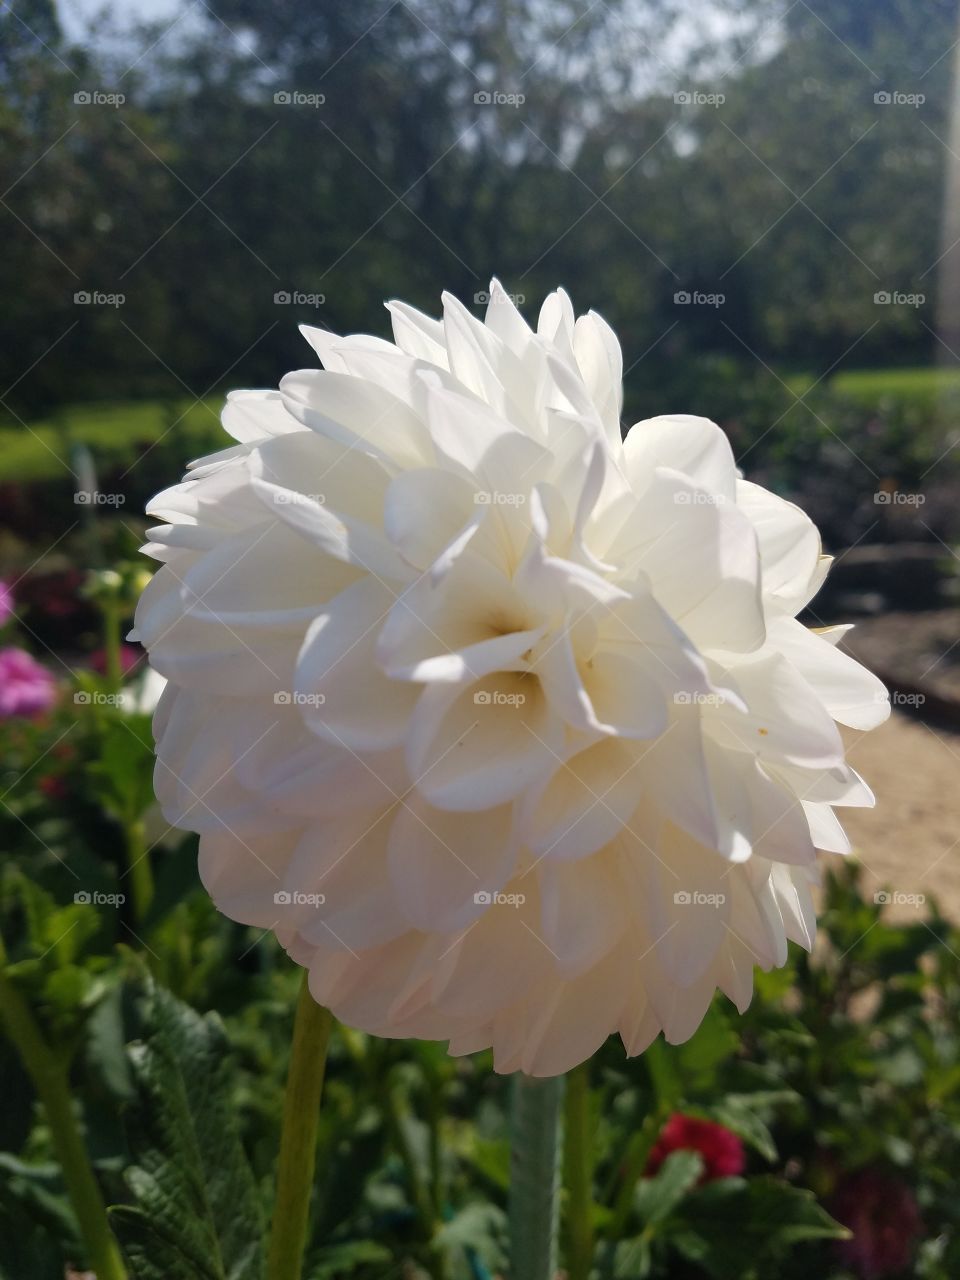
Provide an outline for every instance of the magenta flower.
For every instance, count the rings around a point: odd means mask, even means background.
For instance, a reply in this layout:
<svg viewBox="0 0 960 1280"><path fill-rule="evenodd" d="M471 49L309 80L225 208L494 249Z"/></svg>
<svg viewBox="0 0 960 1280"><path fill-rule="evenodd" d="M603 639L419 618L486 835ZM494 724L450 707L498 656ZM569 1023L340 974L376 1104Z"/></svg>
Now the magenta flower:
<svg viewBox="0 0 960 1280"><path fill-rule="evenodd" d="M14 601L12 592L9 586L4 582L0 580L0 626L2 626L9 620L13 613L14 607Z"/></svg>
<svg viewBox="0 0 960 1280"><path fill-rule="evenodd" d="M705 1162L700 1184L719 1178L739 1175L743 1171L745 1160L743 1144L738 1136L724 1126L711 1121L675 1112L666 1122L655 1145L651 1151L646 1170L648 1177L656 1174L668 1156L678 1150L690 1150L698 1152Z"/></svg>
<svg viewBox="0 0 960 1280"><path fill-rule="evenodd" d="M25 651L11 646L0 650L0 718L36 716L49 709L54 703L56 696L55 681L48 671L38 663Z"/></svg>
<svg viewBox="0 0 960 1280"><path fill-rule="evenodd" d="M843 1177L828 1206L835 1217L853 1232L853 1239L837 1243L837 1250L843 1261L863 1280L876 1280L904 1272L910 1264L916 1243L923 1229L919 1206L908 1186L900 1178L875 1168L864 1168Z"/></svg>

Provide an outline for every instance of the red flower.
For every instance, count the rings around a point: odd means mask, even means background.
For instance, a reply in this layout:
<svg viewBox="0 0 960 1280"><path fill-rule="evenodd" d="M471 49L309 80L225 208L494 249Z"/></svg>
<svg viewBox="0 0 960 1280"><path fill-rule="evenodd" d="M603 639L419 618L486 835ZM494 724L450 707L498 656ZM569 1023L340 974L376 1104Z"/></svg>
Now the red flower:
<svg viewBox="0 0 960 1280"><path fill-rule="evenodd" d="M745 1159L743 1146L739 1137L721 1124L675 1112L666 1122L649 1156L646 1171L647 1175L655 1175L669 1154L678 1150L693 1150L700 1154L704 1163L700 1184L719 1178L739 1175L744 1167Z"/></svg>
<svg viewBox="0 0 960 1280"><path fill-rule="evenodd" d="M120 666L122 675L129 675L144 656L141 648L123 643L120 647ZM93 652L88 659L91 669L102 675L106 674L107 664L106 650L101 648Z"/></svg>
<svg viewBox="0 0 960 1280"><path fill-rule="evenodd" d="M919 1208L911 1191L899 1178L877 1169L865 1168L842 1178L828 1206L835 1217L853 1232L853 1238L836 1244L843 1261L865 1280L878 1280L882 1277L901 1273L907 1269L913 1256L915 1242L922 1230Z"/></svg>
<svg viewBox="0 0 960 1280"><path fill-rule="evenodd" d="M47 775L39 779L38 788L45 797L54 801L61 801L66 799L68 793L66 785L63 779L54 775Z"/></svg>

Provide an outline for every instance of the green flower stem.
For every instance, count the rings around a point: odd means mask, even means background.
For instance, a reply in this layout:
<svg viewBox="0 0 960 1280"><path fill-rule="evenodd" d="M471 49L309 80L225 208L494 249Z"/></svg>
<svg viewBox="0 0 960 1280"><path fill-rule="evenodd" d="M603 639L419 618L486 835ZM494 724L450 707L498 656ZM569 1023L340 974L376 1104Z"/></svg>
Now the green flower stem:
<svg viewBox="0 0 960 1280"><path fill-rule="evenodd" d="M320 1100L333 1018L329 1011L318 1005L310 994L305 970L297 1003L292 1048L284 1104L274 1212L268 1259L267 1280L300 1280L308 1229L310 1203L315 1169Z"/></svg>
<svg viewBox="0 0 960 1280"><path fill-rule="evenodd" d="M427 1093L426 1105L428 1129L432 1208L437 1222L442 1222L445 1202L443 1179L442 1139L441 1128L444 1111L444 1099L442 1083L433 1064L428 1060L424 1065Z"/></svg>
<svg viewBox="0 0 960 1280"><path fill-rule="evenodd" d="M615 1242L623 1236L633 1204L634 1190L646 1167L649 1157L666 1117L667 1108L660 1106L646 1117L640 1129L633 1134L622 1163L622 1175L619 1189L614 1202L612 1214L605 1233L609 1239Z"/></svg>
<svg viewBox="0 0 960 1280"><path fill-rule="evenodd" d="M408 1138L405 1122L407 1109L401 1102L397 1088L388 1082L383 1089L384 1105L388 1131L402 1162L409 1184L411 1199L418 1218L425 1241L431 1241L439 1222L435 1218L431 1197L418 1168L418 1162Z"/></svg>
<svg viewBox="0 0 960 1280"><path fill-rule="evenodd" d="M103 623L105 666L105 672L112 693L120 692L123 677L121 656L122 642L121 624L122 620L119 603L113 599L104 599L101 604Z"/></svg>
<svg viewBox="0 0 960 1280"><path fill-rule="evenodd" d="M28 1005L4 971L6 958L0 941L0 1015L37 1092L47 1120L72 1207L76 1216L89 1263L99 1280L125 1280L125 1270L118 1247L109 1227L105 1204L84 1145L70 1094L67 1065L47 1043Z"/></svg>
<svg viewBox="0 0 960 1280"><path fill-rule="evenodd" d="M127 866L127 873L130 879L134 916L138 923L144 919L151 904L154 892L154 881L143 819L138 818L127 823L124 830Z"/></svg>
<svg viewBox="0 0 960 1280"><path fill-rule="evenodd" d="M534 1079L518 1073L514 1080L512 1127L510 1204L511 1280L553 1280L557 1267L557 1241L559 1217L559 1179L562 1142L560 1124L565 1078Z"/></svg>
<svg viewBox="0 0 960 1280"><path fill-rule="evenodd" d="M569 1280L588 1280L591 1271L594 1249L593 1204L593 1149L589 1086L589 1060L573 1070L567 1078L565 1109L564 1163L566 1195L566 1268Z"/></svg>

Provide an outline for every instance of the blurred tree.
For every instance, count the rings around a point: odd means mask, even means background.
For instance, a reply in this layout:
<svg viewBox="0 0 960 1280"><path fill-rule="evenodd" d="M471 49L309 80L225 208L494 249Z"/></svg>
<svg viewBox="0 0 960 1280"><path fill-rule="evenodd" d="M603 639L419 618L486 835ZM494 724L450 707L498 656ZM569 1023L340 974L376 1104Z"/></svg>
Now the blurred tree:
<svg viewBox="0 0 960 1280"><path fill-rule="evenodd" d="M72 399L133 395L195 396L238 380L268 384L305 357L293 321L383 331L378 301L395 293L436 311L440 287L472 300L495 270L530 303L561 281L582 306L596 305L618 326L637 366L631 377L637 396L695 395L711 360L757 370L755 358L823 371L849 349L859 362L927 359L929 306L876 306L874 294L895 290L932 295L938 249L935 219L943 179L954 0L729 1L706 10L689 0L391 0L320 6L301 0L215 0L173 30L136 28L80 46L63 38L51 0L30 0L0 15L0 212L8 248L0 272L8 304L0 323L0 394L10 411L26 417ZM76 308L72 295L82 291L125 294L123 306ZM126 95L121 108L77 103L74 94L98 88ZM722 306L677 305L675 293L724 294ZM893 92L925 97L916 107L874 99Z"/></svg>

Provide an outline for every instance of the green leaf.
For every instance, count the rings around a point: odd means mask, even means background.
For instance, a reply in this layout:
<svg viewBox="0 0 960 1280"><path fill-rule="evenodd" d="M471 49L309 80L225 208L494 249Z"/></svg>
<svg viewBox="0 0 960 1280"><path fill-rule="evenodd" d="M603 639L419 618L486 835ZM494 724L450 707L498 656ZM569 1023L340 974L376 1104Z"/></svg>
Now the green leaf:
<svg viewBox="0 0 960 1280"><path fill-rule="evenodd" d="M709 1184L692 1195L683 1207L679 1229L672 1237L674 1245L688 1259L696 1261L719 1280L751 1273L751 1269L780 1260L795 1245L804 1241L849 1238L849 1232L833 1220L818 1203L813 1193L773 1177L763 1176L747 1179L724 1179Z"/></svg>
<svg viewBox="0 0 960 1280"><path fill-rule="evenodd" d="M0 1208L8 1211L14 1219L23 1224L25 1218L33 1220L53 1238L68 1241L75 1247L79 1244L75 1219L65 1194L60 1169L55 1165L31 1165L8 1153L0 1153Z"/></svg>
<svg viewBox="0 0 960 1280"><path fill-rule="evenodd" d="M638 1181L634 1196L634 1203L642 1221L648 1229L663 1221L697 1182L703 1171L703 1159L697 1152L682 1150L669 1154L655 1177Z"/></svg>
<svg viewBox="0 0 960 1280"><path fill-rule="evenodd" d="M777 1150L771 1133L767 1125L757 1112L756 1105L752 1101L750 1094L744 1095L729 1095L710 1108L710 1114L713 1119L724 1125L739 1136L765 1159L771 1162L777 1160Z"/></svg>
<svg viewBox="0 0 960 1280"><path fill-rule="evenodd" d="M263 1280L263 1226L256 1186L238 1136L232 1099L227 1039L217 1016L200 1016L161 989L152 987L151 996L153 1034L129 1050L137 1097L127 1118L134 1163L126 1175L135 1204L112 1209L111 1220L135 1280Z"/></svg>
<svg viewBox="0 0 960 1280"><path fill-rule="evenodd" d="M124 1033L122 1009L122 986L117 982L98 1004L88 1022L84 1053L89 1069L99 1078L114 1097L128 1099L132 1096L132 1084L130 1067L124 1044Z"/></svg>
<svg viewBox="0 0 960 1280"><path fill-rule="evenodd" d="M367 1240L344 1243L324 1248L317 1253L307 1273L308 1280L332 1280L336 1277L346 1276L367 1265L379 1265L386 1266L392 1262L392 1256L389 1250L373 1241Z"/></svg>
<svg viewBox="0 0 960 1280"><path fill-rule="evenodd" d="M636 1239L619 1243L615 1248L613 1269L615 1280L643 1280L651 1274L652 1264L652 1253L649 1240L643 1236Z"/></svg>
<svg viewBox="0 0 960 1280"><path fill-rule="evenodd" d="M490 1268L499 1268L504 1262L504 1242L507 1231L507 1219L503 1211L494 1205L476 1202L469 1204L443 1225L436 1234L434 1241L437 1246L446 1249L468 1249L474 1253Z"/></svg>
<svg viewBox="0 0 960 1280"><path fill-rule="evenodd" d="M506 1138L489 1139L475 1138L467 1148L466 1155L479 1174L504 1191L509 1188L510 1168L510 1144Z"/></svg>
<svg viewBox="0 0 960 1280"><path fill-rule="evenodd" d="M153 783L154 753L149 717L119 712L105 722L99 748L99 759L88 766L88 774L94 792L105 810L121 822L131 821L141 816L154 799Z"/></svg>

